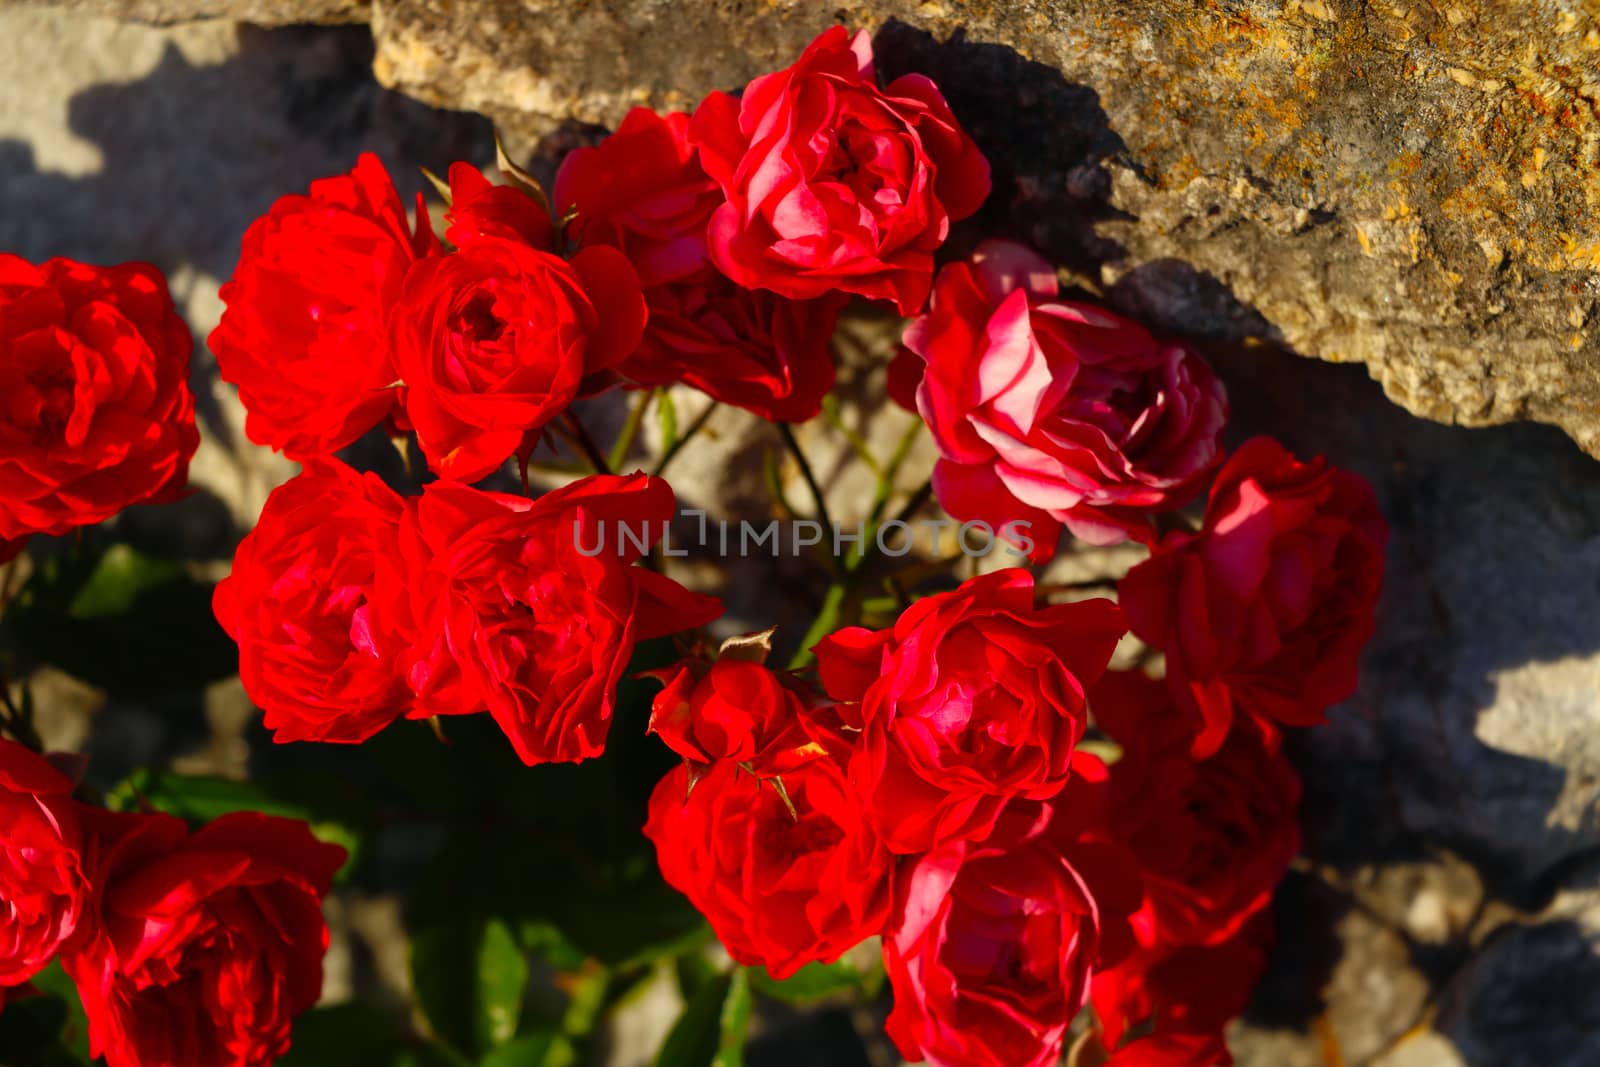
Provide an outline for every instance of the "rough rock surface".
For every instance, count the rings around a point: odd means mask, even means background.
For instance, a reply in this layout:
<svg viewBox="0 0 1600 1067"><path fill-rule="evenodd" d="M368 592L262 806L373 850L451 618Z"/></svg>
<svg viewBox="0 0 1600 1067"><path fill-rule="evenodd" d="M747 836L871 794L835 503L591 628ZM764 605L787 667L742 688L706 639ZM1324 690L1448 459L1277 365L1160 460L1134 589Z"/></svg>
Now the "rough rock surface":
<svg viewBox="0 0 1600 1067"><path fill-rule="evenodd" d="M612 124L633 104L678 109L784 62L829 21L891 28L879 45L886 69L939 69L951 84L956 105L998 152L1023 229L1052 252L1077 255L1132 307L1161 306L1175 329L1202 336L1265 334L1310 357L1364 362L1394 400L1427 418L1473 426L1528 418L1564 426L1590 453L1600 455L1600 30L1593 5L1564 1L1309 0L1188 3L1154 0L1111 6L1084 0L999 3L988 0L770 0L632 0L614 5L548 0L374 0L370 7L379 80L436 105L482 111L521 135L541 134L562 119ZM135 12L172 17L201 10L283 22L282 6L227 0L138 0ZM362 10L336 2L287 5L299 19L331 5L342 19ZM1096 213L1105 218L1092 240L1082 231Z"/></svg>

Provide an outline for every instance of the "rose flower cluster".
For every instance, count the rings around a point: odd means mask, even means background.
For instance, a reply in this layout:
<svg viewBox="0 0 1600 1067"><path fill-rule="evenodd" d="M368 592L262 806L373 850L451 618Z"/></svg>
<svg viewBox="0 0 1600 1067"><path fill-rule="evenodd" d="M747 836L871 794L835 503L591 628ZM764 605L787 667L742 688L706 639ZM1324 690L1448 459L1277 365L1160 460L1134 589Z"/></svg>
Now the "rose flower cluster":
<svg viewBox="0 0 1600 1067"><path fill-rule="evenodd" d="M488 713L527 765L602 756L625 679L640 641L677 635L678 661L661 670L647 728L683 759L654 789L645 828L666 881L695 904L733 960L780 981L876 940L894 1002L886 1030L905 1058L947 1067L1042 1067L1059 1062L1079 1013L1093 1007L1079 1047L1118 1067L1231 1064L1223 1028L1245 1008L1273 940L1268 902L1299 847L1299 780L1280 749L1284 728L1312 726L1354 689L1383 574L1386 526L1360 477L1257 437L1228 454L1226 391L1201 355L1063 287L1052 264L1018 243L986 239L966 258L935 257L990 194L989 164L928 78L878 79L869 36L832 27L788 67L678 114L635 109L607 139L567 154L549 192L504 160L501 185L461 162L436 182L447 202L438 234L421 196L410 211L376 157L279 201L249 228L210 346L247 412L247 436L302 463L304 471L273 492L214 596L215 615L239 646L242 683L277 740L361 743L398 720ZM952 519L986 527L1034 566L908 581L883 627L863 627L858 596L826 606L790 670L769 665L773 631L709 641L721 604L666 577L641 540L604 532L665 530L675 494L659 476L613 471L573 405L603 392L681 386L781 425L818 417L836 380L830 339L850 301L876 301L908 319L885 391L925 427L938 456L927 492ZM20 983L59 951L112 1064L266 1065L287 1046L287 1020L315 999L321 898L339 858L296 825L239 815L192 833L171 819L81 811L57 772L21 751L0 765L0 801L22 810L0 833L0 985ZM187 343L155 278L0 262L0 544L102 518L121 504L171 493L193 448L192 401L162 355ZM1064 600L1042 574L1067 534L1096 546L1134 540L1150 553L1117 584L1117 599ZM373 429L405 441L426 466L425 485L409 497L334 455ZM593 471L543 495L495 492L479 484L526 465L554 434L572 441ZM1164 676L1110 668L1129 632L1165 659ZM1198 526L1183 512L1206 494Z"/></svg>

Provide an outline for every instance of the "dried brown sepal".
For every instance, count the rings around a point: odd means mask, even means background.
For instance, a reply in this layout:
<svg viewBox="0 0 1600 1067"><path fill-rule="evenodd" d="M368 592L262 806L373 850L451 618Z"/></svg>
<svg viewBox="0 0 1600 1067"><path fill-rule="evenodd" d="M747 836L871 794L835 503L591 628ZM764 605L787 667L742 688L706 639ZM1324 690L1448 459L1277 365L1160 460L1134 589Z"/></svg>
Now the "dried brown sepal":
<svg viewBox="0 0 1600 1067"><path fill-rule="evenodd" d="M498 130L494 132L497 166L501 175L507 183L519 189L534 199L548 215L551 211L550 201L542 185L529 173L511 159L504 146Z"/></svg>
<svg viewBox="0 0 1600 1067"><path fill-rule="evenodd" d="M764 665L772 650L772 638L778 628L774 626L762 631L730 637L723 642L718 651L718 657Z"/></svg>
<svg viewBox="0 0 1600 1067"><path fill-rule="evenodd" d="M452 196L449 183L425 167L421 167L421 172L439 195L447 207L452 206Z"/></svg>

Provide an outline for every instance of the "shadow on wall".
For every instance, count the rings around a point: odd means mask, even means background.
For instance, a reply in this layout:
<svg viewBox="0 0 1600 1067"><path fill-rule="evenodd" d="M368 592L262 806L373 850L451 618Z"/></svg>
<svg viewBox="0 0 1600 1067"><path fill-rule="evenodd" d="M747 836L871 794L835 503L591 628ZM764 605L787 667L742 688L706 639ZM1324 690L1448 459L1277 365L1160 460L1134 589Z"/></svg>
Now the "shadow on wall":
<svg viewBox="0 0 1600 1067"><path fill-rule="evenodd" d="M1595 889L1600 842L1600 663L1600 467L1557 430L1532 424L1469 431L1418 420L1390 402L1360 368L1330 366L1284 353L1278 329L1231 293L1223 280L1165 259L1123 272L1105 296L1118 310L1209 350L1231 390L1235 444L1254 433L1273 433L1304 458L1318 453L1371 479L1394 529L1379 632L1367 654L1362 691L1322 728L1297 736L1293 752L1308 785L1304 816L1312 872L1292 875L1280 898L1280 949L1250 1017L1256 1028L1318 1035L1295 1048L1261 1045L1246 1063L1324 1063L1320 1041L1332 1035L1346 1064L1365 1063L1430 1017L1472 1067L1509 1063L1590 1064L1600 1040L1600 956L1590 934L1558 913L1531 927L1501 925L1507 916L1543 913L1561 890ZM890 21L875 38L880 70L887 78L915 71L933 76L994 167L995 195L953 249L962 252L980 235L1009 235L1094 278L1125 251L1097 233L1097 223L1116 217L1109 166L1142 172L1092 90L1000 46L955 38L943 43L912 27ZM1418 916L1439 902L1451 919L1442 935ZM1469 888L1451 895L1452 865L1470 861ZM1553 985L1539 965L1546 963L1567 978ZM1399 879L1372 878L1378 869L1413 873Z"/></svg>

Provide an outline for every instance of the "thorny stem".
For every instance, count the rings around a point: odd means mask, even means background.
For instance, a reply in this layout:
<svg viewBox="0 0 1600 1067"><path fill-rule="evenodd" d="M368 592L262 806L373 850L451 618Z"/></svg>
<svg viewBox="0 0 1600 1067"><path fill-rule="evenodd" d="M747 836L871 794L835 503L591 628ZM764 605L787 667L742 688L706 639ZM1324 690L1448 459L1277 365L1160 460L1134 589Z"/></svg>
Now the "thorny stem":
<svg viewBox="0 0 1600 1067"><path fill-rule="evenodd" d="M786 446L795 460L814 499L818 521L830 532L834 529L826 503L825 496L807 458L801 449L793 433L792 427L788 423L780 422L775 424Z"/></svg>
<svg viewBox="0 0 1600 1067"><path fill-rule="evenodd" d="M597 474L611 474L611 468L606 459L589 435L587 430L573 412L569 411L562 417L567 429L564 435L579 451L589 463Z"/></svg>
<svg viewBox="0 0 1600 1067"><path fill-rule="evenodd" d="M9 677L0 669L0 713L3 717L0 727L33 752L43 755L44 749L43 743L28 718L16 704L11 695Z"/></svg>

